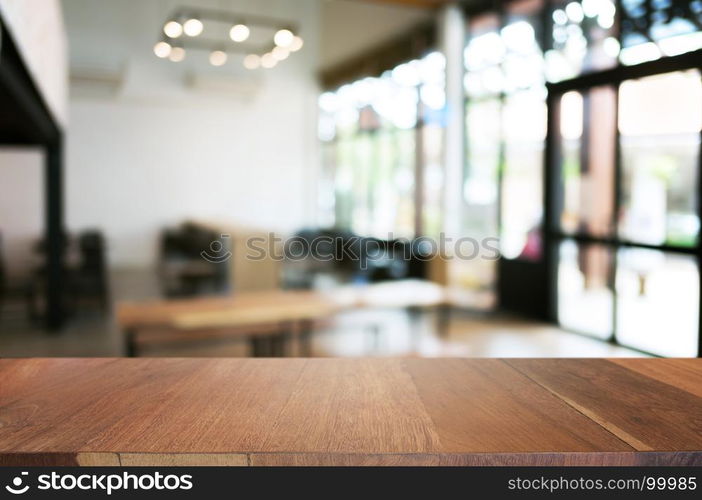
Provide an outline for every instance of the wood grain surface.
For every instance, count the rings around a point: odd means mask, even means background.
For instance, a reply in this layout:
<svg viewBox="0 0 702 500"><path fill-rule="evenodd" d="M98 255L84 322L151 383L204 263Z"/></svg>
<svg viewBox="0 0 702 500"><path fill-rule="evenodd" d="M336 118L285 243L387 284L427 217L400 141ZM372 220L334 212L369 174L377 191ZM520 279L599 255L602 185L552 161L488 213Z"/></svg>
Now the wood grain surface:
<svg viewBox="0 0 702 500"><path fill-rule="evenodd" d="M487 359L8 359L0 360L0 464L9 465L431 465L569 465L702 464L702 399L691 382L702 378L702 360Z"/></svg>
<svg viewBox="0 0 702 500"><path fill-rule="evenodd" d="M702 398L668 383L643 375L639 372L603 359L586 359L552 360L547 363L538 360L516 359L508 362L513 366L564 401L636 449L652 451L658 450L695 451L702 449ZM626 366L643 366L647 363L628 361ZM697 361L697 371L701 367Z"/></svg>
<svg viewBox="0 0 702 500"><path fill-rule="evenodd" d="M267 323L280 321L287 314L296 315L295 307L303 307L307 313L319 309L322 316L334 311L338 306L332 299L324 294L312 291L273 290L239 293L230 296L132 302L123 302L118 304L116 314L118 324L125 329L129 329L160 326L189 328L198 328L211 317L212 326L220 326L227 323L227 314L231 315L230 325L236 326L240 324L249 325L253 322Z"/></svg>
<svg viewBox="0 0 702 500"><path fill-rule="evenodd" d="M611 360L615 363L646 376L687 391L702 398L702 372L699 359L691 358L689 359L617 359Z"/></svg>
<svg viewBox="0 0 702 500"><path fill-rule="evenodd" d="M141 329L151 327L168 327L180 330L227 327L236 327L316 319L321 319L345 310L361 308L387 308L432 307L447 303L449 294L442 286L423 280L399 280L401 281L339 287L328 291L275 290L237 293L232 296L134 302L122 302L118 304L116 314L118 324L125 329Z"/></svg>

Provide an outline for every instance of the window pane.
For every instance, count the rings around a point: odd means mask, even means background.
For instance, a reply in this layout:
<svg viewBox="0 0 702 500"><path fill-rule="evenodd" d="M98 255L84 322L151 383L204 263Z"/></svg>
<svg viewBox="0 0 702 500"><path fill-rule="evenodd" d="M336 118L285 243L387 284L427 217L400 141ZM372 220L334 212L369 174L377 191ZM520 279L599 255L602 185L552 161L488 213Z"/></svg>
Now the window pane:
<svg viewBox="0 0 702 500"><path fill-rule="evenodd" d="M622 209L620 224L620 237L642 243L692 246L696 242L699 230L695 190L700 150L700 130L702 126L702 87L699 71L691 70L625 82L620 86L619 123L623 172Z"/></svg>
<svg viewBox="0 0 702 500"><path fill-rule="evenodd" d="M498 237L498 174L500 161L501 139L500 112L501 104L498 98L481 101L469 101L466 110L467 149L466 156L466 165L463 190L464 208L462 215L462 234L479 240ZM496 260L482 258L459 261L459 266L452 267L451 271L460 287L483 293L481 304L493 305L494 299L494 287L496 280Z"/></svg>
<svg viewBox="0 0 702 500"><path fill-rule="evenodd" d="M616 153L615 149L616 95L615 90L607 86L590 89L584 96L578 92L569 92L563 95L560 102L561 170L563 201L563 210L561 214L561 229L567 233L576 233L602 237L611 236L614 211L614 173Z"/></svg>
<svg viewBox="0 0 702 500"><path fill-rule="evenodd" d="M414 237L414 216L415 208L414 204L415 146L415 130L395 130L392 136L394 147L394 162L392 180L394 187L397 191L398 206L396 208L396 219L394 231L401 237Z"/></svg>
<svg viewBox="0 0 702 500"><path fill-rule="evenodd" d="M375 138L374 163L371 172L370 186L372 198L370 210L372 214L370 234L380 238L388 238L390 234L397 236L412 236L404 231L408 228L399 226L400 218L400 212L403 208L402 202L406 197L407 186L395 182L396 170L403 165L398 151L396 134L401 131L379 130Z"/></svg>
<svg viewBox="0 0 702 500"><path fill-rule="evenodd" d="M466 93L469 97L481 97L498 94L504 90L504 75L500 66L504 58L505 52L504 43L499 33L499 27L500 21L498 15L488 14L471 19L468 26L469 40L464 51L464 62L466 69L466 73L464 81L464 86Z"/></svg>
<svg viewBox="0 0 702 500"><path fill-rule="evenodd" d="M466 206L463 216L463 227L466 234L485 236L497 236L497 224L498 172L500 160L501 138L500 113L501 104L499 99L491 99L484 101L470 101L466 108L467 148L467 158L463 193Z"/></svg>
<svg viewBox="0 0 702 500"><path fill-rule="evenodd" d="M579 245L572 241L564 241L560 247L560 258L558 270L558 319L561 326L604 339L611 338L613 330L613 293L610 285L612 272L612 258L611 251L602 245Z"/></svg>
<svg viewBox="0 0 702 500"><path fill-rule="evenodd" d="M439 125L424 125L421 130L423 141L423 151L424 185L423 227L424 235L438 237L442 227L443 176L442 159L442 152L443 130Z"/></svg>
<svg viewBox="0 0 702 500"><path fill-rule="evenodd" d="M551 0L551 14L552 21L550 37L551 47L546 53L547 76L549 81L559 81L577 76L585 71L612 67L616 62L620 50L616 32L616 2L612 0Z"/></svg>
<svg viewBox="0 0 702 500"><path fill-rule="evenodd" d="M617 314L617 338L620 343L664 356L679 357L695 357L697 353L699 319L699 272L694 258L652 250L636 249L624 249L619 252L616 284L618 297Z"/></svg>
<svg viewBox="0 0 702 500"><path fill-rule="evenodd" d="M337 160L335 176L335 223L337 227L348 229L352 228L352 212L354 204L353 188L355 167L354 156L355 141L351 138L342 138L337 143Z"/></svg>
<svg viewBox="0 0 702 500"><path fill-rule="evenodd" d="M351 154L353 208L352 209L352 229L359 234L365 235L369 234L371 227L370 181L373 164L373 136L367 133L363 133L354 138Z"/></svg>
<svg viewBox="0 0 702 500"><path fill-rule="evenodd" d="M563 197L563 208L560 219L561 229L567 233L577 233L581 224L581 193L583 184L582 173L583 129L583 115L584 109L583 96L580 92L572 91L563 95L560 100L559 115L561 141L560 150L560 161Z"/></svg>
<svg viewBox="0 0 702 500"><path fill-rule="evenodd" d="M353 231L361 235L381 238L396 237L413 237L415 233L415 181L417 158L417 140L421 135L423 156L420 160L425 181L422 201L426 203L426 210L422 213L423 221L432 233L437 232L441 225L442 161L442 137L446 119L445 100L445 58L440 52L430 52L421 59L403 63L377 77L368 77L343 85L334 92L324 92L318 99L319 111L318 136L322 142L323 164L319 185L319 223Z"/></svg>
<svg viewBox="0 0 702 500"><path fill-rule="evenodd" d="M504 60L502 64L505 78L505 91L510 92L520 89L524 89L543 84L544 80L544 67L543 52L539 42L543 39L541 29L542 31L541 15L543 4L542 0L518 0L507 3L505 10L504 26L500 29L500 35L505 48Z"/></svg>
<svg viewBox="0 0 702 500"><path fill-rule="evenodd" d="M619 59L625 64L637 64L642 62L692 51L702 47L702 33L699 28L702 21L702 0L683 1L663 0L622 0L621 26L623 47Z"/></svg>
<svg viewBox="0 0 702 500"><path fill-rule="evenodd" d="M321 227L332 227L336 224L335 205L335 195L334 191L335 187L336 167L336 144L332 142L322 142L320 147L322 160L322 168L320 174L318 196L318 222Z"/></svg>
<svg viewBox="0 0 702 500"><path fill-rule="evenodd" d="M504 165L502 178L501 213L501 250L504 257L509 258L539 259L541 255L541 226L543 198L542 179L544 142L546 134L546 121L547 117L544 90L539 87L533 90L516 92L505 99L502 116L504 144Z"/></svg>

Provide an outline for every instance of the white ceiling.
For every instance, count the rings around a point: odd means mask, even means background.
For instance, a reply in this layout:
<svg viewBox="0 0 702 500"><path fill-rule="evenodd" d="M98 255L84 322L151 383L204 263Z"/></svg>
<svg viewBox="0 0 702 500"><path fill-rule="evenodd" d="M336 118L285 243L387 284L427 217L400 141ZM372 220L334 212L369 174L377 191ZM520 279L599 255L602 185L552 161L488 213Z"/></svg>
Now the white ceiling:
<svg viewBox="0 0 702 500"><path fill-rule="evenodd" d="M69 38L71 43L71 68L73 72L87 68L105 73L117 73L126 68L128 61L138 55L154 65L158 63L151 52L160 32L160 25L169 13L179 5L192 5L255 13L297 21L301 26L306 43L303 55L314 62L310 65L318 70L330 68L397 36L417 24L432 18L433 10L407 6L386 4L367 0L252 0L116 0L62 0L65 12ZM217 70L217 73L240 72L239 64L233 64ZM192 59L180 67L193 66L198 55L193 55ZM204 71L209 68L205 61L200 69Z"/></svg>
<svg viewBox="0 0 702 500"><path fill-rule="evenodd" d="M320 21L321 25L319 59L319 69L328 69L383 42L387 41L402 33L418 23L432 18L434 12L430 10L404 6L386 5L360 0L321 0L321 12Z"/></svg>

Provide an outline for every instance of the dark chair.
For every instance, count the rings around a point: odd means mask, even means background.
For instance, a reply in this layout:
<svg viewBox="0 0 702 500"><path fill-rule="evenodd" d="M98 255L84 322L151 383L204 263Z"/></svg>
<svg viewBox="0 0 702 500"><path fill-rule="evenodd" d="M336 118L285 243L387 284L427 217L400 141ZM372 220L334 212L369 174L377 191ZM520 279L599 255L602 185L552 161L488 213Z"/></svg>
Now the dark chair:
<svg viewBox="0 0 702 500"><path fill-rule="evenodd" d="M332 229L304 229L299 231L285 241L284 251L285 261L283 268L284 276L284 283L286 288L299 288L308 289L312 287L315 277L319 275L332 275L342 281L349 279L356 269L357 265L349 256L349 254L356 255L359 249L354 246L354 248L348 248L349 244L354 245L354 233L339 231Z"/></svg>
<svg viewBox="0 0 702 500"><path fill-rule="evenodd" d="M367 237L361 237L351 232L333 229L303 229L286 241L284 274L286 287L293 288L312 288L315 277L320 274L333 275L339 282L372 282L426 277L426 260L429 255L422 247L422 241L403 239L389 240Z"/></svg>
<svg viewBox="0 0 702 500"><path fill-rule="evenodd" d="M70 294L74 303L81 302L85 299L96 299L104 312L109 309L109 299L108 272L106 258L106 247L103 235L98 230L89 230L79 234L78 241L79 261L76 267L68 269L68 281L70 285Z"/></svg>
<svg viewBox="0 0 702 500"><path fill-rule="evenodd" d="M33 267L30 273L26 284L22 287L27 306L27 311L29 319L35 321L40 321L43 316L43 312L46 301L47 292L46 288L47 284L46 267L47 256L46 253L46 242L44 238L40 238L35 244L33 248L33 257L36 262ZM68 267L66 263L66 259L70 252L71 242L71 238L65 230L62 234L62 240L64 263L64 269ZM68 280L64 279L62 294L64 311L69 311L68 296L69 287Z"/></svg>
<svg viewBox="0 0 702 500"><path fill-rule="evenodd" d="M207 294L217 294L226 291L228 286L228 268L226 256L226 243L223 237L216 232L192 223L184 223L180 227L166 230L161 235L159 265L159 273L163 295L167 297L186 297ZM213 248L220 249L219 253L215 254Z"/></svg>
<svg viewBox="0 0 702 500"><path fill-rule="evenodd" d="M102 312L106 312L109 308L109 292L106 247L104 238L99 230L86 230L75 239L64 233L63 237L64 253L63 306L67 314L74 314L88 302L93 301L98 303ZM26 295L29 317L34 320L40 320L43 315L46 293L46 246L43 239L37 243L35 249L39 262L32 273L26 288Z"/></svg>
<svg viewBox="0 0 702 500"><path fill-rule="evenodd" d="M426 260L430 257L432 250L423 248L422 240L397 239L391 240L385 240L374 238L363 238L361 244L362 249L361 256L361 268L359 272L370 282L397 280L413 278L421 279L426 277Z"/></svg>

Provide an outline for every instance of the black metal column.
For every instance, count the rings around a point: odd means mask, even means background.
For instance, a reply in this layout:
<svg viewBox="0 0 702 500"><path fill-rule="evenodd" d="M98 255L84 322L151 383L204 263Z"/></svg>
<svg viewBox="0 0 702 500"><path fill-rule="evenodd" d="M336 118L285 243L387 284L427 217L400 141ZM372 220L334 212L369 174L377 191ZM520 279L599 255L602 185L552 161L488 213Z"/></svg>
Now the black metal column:
<svg viewBox="0 0 702 500"><path fill-rule="evenodd" d="M702 234L698 234L697 241L696 255L698 268L699 282L698 323L698 348L697 357L702 358ZM702 144L698 150L698 163L696 183L696 208L699 219L702 221ZM702 142L702 129L700 132L700 138ZM702 74L702 66L698 69Z"/></svg>
<svg viewBox="0 0 702 500"><path fill-rule="evenodd" d="M63 264L64 260L63 221L64 217L63 202L63 138L60 136L46 147L45 166L45 231L46 253L46 325L51 330L58 330L63 325L65 312L64 305L64 273Z"/></svg>
<svg viewBox="0 0 702 500"><path fill-rule="evenodd" d="M560 128L560 101L561 95L549 89L547 100L547 134L544 149L544 160L543 177L544 195L543 243L544 261L546 276L546 295L547 305L546 314L549 321L557 324L558 318L558 289L559 241L556 235L556 230L559 226L563 202L561 171Z"/></svg>

